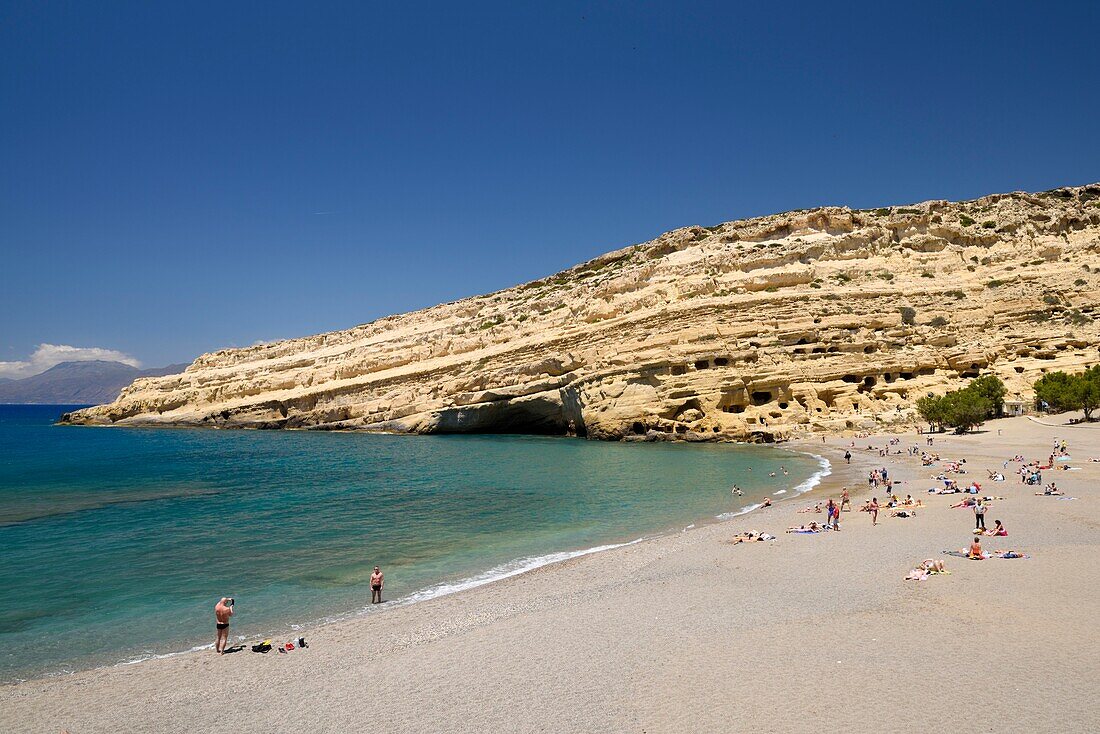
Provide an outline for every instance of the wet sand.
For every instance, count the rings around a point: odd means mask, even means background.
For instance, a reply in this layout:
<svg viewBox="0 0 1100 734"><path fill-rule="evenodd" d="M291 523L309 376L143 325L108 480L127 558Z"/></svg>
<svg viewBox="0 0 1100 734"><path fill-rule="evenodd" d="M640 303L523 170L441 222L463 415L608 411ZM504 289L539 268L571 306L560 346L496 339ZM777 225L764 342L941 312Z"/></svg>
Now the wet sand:
<svg viewBox="0 0 1100 734"><path fill-rule="evenodd" d="M945 459L965 457L970 471L959 480L978 480L985 494L1005 496L986 515L1004 522L1010 537L982 539L984 548L1025 550L1031 559L974 561L940 555L969 545L974 514L968 509L949 509L959 496L927 496L934 471L908 455L879 458L887 438L857 439L851 466L840 457L852 439L807 440L802 447L831 458L834 472L813 492L737 518L550 566L482 587L306 632L312 647L286 655L241 653L222 657L206 652L0 688L0 731L171 732L221 730L237 732L664 731L1053 732L1094 730L1100 717L1100 636L1096 623L1100 553L1100 463L1100 426L1046 426L1021 417L991 422L976 436L936 436L934 449ZM866 473L873 466L885 466L900 483L895 492L925 501L913 519L891 518L885 509L876 528L864 512L843 513L841 533L787 535L785 528L824 517L795 511L851 487L856 503L867 496ZM1076 471L1044 472L1077 500L1036 497L1008 467L1006 483L987 483L985 474L1016 453L1045 462L1055 436L1068 439ZM952 574L917 582L901 580L913 565L928 557L944 558ZM778 535L776 542L729 545L726 539L749 527ZM902 435L902 450L924 440Z"/></svg>

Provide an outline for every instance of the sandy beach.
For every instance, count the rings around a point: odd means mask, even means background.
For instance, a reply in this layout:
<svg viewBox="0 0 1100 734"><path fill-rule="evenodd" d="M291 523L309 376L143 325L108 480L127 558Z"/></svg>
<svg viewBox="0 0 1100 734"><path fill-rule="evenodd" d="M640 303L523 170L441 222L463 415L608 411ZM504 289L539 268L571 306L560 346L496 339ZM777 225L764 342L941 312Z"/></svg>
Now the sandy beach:
<svg viewBox="0 0 1100 734"><path fill-rule="evenodd" d="M1015 418L989 422L974 436L936 435L933 449L944 459L967 458L968 472L957 479L981 482L984 495L998 495L986 517L1004 521L1009 537L982 539L986 550L1020 549L1028 559L974 561L941 555L943 550L965 548L972 539L973 512L950 508L960 497L927 495L939 467L925 467L905 450L925 441L911 433L900 437L901 456L879 457L887 436L856 439L851 466L841 456L853 439L831 438L792 445L830 457L834 472L813 492L740 517L557 564L476 589L309 630L310 649L279 655L197 653L0 688L0 730L15 732L173 732L221 730L239 732L516 732L671 731L1054 732L1094 730L1100 717L1100 663L1096 658L1100 527L1098 497L1100 425L1063 426ZM857 506L867 495L867 471L884 465L899 483L894 492L924 500L915 517L893 518L884 510L876 527L865 512L843 513L841 533L785 534L787 528L824 517L796 511L850 488ZM1018 453L1045 462L1056 437L1067 440L1075 471L1043 472L1076 500L1035 496L1008 465L1005 482L988 482L986 472ZM923 558L943 559L951 573L917 582L902 579ZM746 528L773 533L779 540L731 545L727 540Z"/></svg>

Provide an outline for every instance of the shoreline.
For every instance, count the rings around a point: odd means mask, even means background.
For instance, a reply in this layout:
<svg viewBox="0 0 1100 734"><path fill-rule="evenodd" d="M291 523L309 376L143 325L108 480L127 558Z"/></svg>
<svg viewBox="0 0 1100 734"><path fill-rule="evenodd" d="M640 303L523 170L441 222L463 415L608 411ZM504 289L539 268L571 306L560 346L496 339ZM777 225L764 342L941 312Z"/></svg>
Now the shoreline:
<svg viewBox="0 0 1100 734"><path fill-rule="evenodd" d="M932 482L917 458L866 452L867 442L881 447L885 436L856 439L851 466L838 459L852 439L791 443L783 447L830 458L832 473L802 495L823 499L847 486L854 501L866 492L866 470L888 465L900 494L925 501L916 518L902 520L881 514L877 528L860 512L843 513L840 533L785 535L782 528L808 520L789 502L595 553L560 560L455 593L318 627L307 634L311 649L280 656L188 655L3 687L4 713L12 731L119 727L135 731L194 729L213 725L198 700L234 701L228 720L241 731L364 730L368 719L400 731L491 729L534 730L549 721L559 730L627 729L682 730L687 724L710 731L741 719L773 730L804 731L821 715L816 703L828 699L821 685L861 691L889 680L892 689L923 691L937 685L937 706L899 709L905 727L886 728L860 703L833 712L835 725L854 731L953 731L974 706L969 692L941 684L946 670L965 674L965 660L996 680L1010 669L1009 684L982 690L988 725L1002 731L1063 731L1095 719L1100 678L1090 657L1074 654L1099 639L1087 612L1100 596L1075 580L1100 566L1100 534L1091 519L1100 467L1085 460L1100 455L1100 435L1003 418L979 436L933 435L942 458L970 457L971 474L989 494L1005 494L989 517L1006 520L1012 545L1032 555L1027 561L977 563L947 557L952 574L917 583L900 580L913 563L970 541L965 511L947 509L948 498L924 492ZM1019 450L1035 459L1061 431L1070 442L1077 472L1057 472L1056 481L1080 499L1069 503L1032 495L1032 489L1011 481L986 487L984 472ZM749 527L778 535L778 541L731 546L725 540ZM367 718L355 691L376 690ZM677 696L652 696L666 682ZM727 695L729 680L737 680L738 696ZM996 666L980 662L995 649ZM214 689L222 671L233 676ZM1002 539L985 539L995 551ZM910 432L899 448L915 442Z"/></svg>
<svg viewBox="0 0 1100 734"><path fill-rule="evenodd" d="M346 612L326 615L303 622L289 622L282 625L288 629L233 637L235 644L249 645L260 640L292 634L306 636L330 625L364 619L376 614L388 613L396 609L471 590L586 556L609 551L647 541L670 537L696 528L708 526L744 516L761 509L763 503L754 503L733 511L694 519L685 527L671 527L627 540L614 540L596 545L511 559L459 579L433 582L375 608L370 605ZM62 679L88 672L135 666L160 660L201 653L214 649L214 643L203 643L184 649L160 653L151 653L131 659L102 664L73 667L27 678L16 678L0 681L0 689L24 684ZM776 449L809 457L818 461L818 469L794 486L778 490L783 494L769 493L774 505L797 498L814 490L832 474L832 464L820 454L806 450L776 445ZM741 442L724 442L741 445L760 445Z"/></svg>

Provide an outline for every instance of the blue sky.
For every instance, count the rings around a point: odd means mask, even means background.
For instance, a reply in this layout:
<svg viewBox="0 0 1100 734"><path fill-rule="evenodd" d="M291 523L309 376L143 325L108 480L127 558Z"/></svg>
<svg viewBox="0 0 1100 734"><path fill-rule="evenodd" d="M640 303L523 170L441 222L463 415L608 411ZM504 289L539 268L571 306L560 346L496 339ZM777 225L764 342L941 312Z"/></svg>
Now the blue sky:
<svg viewBox="0 0 1100 734"><path fill-rule="evenodd" d="M1019 189L1039 190L1100 180L1099 11L1094 3L400 3L269 3L0 3L0 362L25 362L41 343L116 350L150 365L189 360L202 351L352 326L374 318L525 282L669 229L831 203L863 207Z"/></svg>

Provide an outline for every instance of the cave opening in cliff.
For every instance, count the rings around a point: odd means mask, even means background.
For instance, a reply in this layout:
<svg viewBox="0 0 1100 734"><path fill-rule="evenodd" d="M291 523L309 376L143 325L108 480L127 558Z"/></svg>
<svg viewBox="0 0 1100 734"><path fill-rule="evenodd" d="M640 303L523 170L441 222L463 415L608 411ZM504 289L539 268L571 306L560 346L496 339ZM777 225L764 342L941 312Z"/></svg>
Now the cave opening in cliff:
<svg viewBox="0 0 1100 734"><path fill-rule="evenodd" d="M753 404L757 406L761 406L766 404L772 400L772 395L771 391L766 390L752 391L751 397Z"/></svg>
<svg viewBox="0 0 1100 734"><path fill-rule="evenodd" d="M527 435L587 436L587 430L578 407L567 401L561 401L548 397L536 399L494 401L440 412L431 433L451 434L456 433L513 434Z"/></svg>

